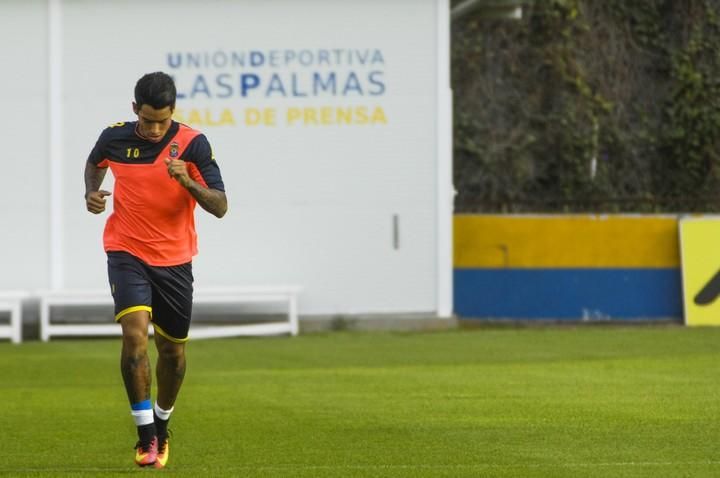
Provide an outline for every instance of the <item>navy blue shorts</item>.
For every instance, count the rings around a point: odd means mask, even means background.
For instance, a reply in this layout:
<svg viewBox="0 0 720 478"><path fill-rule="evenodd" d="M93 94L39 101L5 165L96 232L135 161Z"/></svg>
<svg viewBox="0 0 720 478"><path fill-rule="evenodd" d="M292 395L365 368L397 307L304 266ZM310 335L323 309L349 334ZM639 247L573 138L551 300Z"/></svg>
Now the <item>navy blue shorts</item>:
<svg viewBox="0 0 720 478"><path fill-rule="evenodd" d="M115 320L120 321L124 315L137 311L144 310L149 312L155 332L172 341L180 343L187 341L192 312L193 281L192 264L188 263L175 266L163 267L150 266L138 258L128 253L111 251L106 253L108 258L108 273L111 290L115 305Z"/></svg>

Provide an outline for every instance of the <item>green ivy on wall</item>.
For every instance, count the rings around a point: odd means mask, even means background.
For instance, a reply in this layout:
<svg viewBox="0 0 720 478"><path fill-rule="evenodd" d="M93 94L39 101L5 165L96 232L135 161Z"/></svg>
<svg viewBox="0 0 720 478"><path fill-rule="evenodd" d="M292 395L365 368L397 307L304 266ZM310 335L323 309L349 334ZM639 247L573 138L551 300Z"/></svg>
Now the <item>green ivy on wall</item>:
<svg viewBox="0 0 720 478"><path fill-rule="evenodd" d="M455 182L458 192L457 211L658 212L720 211L720 167L717 144L720 131L720 3L716 0L640 0L632 1L548 0L527 7L522 21L489 21L471 16L453 24L453 86L455 97Z"/></svg>

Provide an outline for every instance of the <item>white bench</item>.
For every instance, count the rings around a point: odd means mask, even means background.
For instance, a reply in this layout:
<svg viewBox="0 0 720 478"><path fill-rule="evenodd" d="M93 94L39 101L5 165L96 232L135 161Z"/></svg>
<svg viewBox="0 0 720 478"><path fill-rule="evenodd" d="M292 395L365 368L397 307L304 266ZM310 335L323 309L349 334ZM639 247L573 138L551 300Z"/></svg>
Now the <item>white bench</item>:
<svg viewBox="0 0 720 478"><path fill-rule="evenodd" d="M30 297L30 293L26 291L2 291L0 294L0 312L9 312L10 318L8 325L0 325L0 338L9 338L12 343L21 343L22 339L22 301Z"/></svg>
<svg viewBox="0 0 720 478"><path fill-rule="evenodd" d="M287 321L255 324L222 325L212 326L192 325L188 337L195 339L241 336L274 335L286 334L297 335L299 331L298 312L298 296L301 288L297 286L270 286L268 287L238 287L195 289L192 303L199 305L280 304L284 306L287 313ZM97 290L46 290L37 292L40 302L40 339L47 342L53 336L104 336L121 334L121 327L110 316L108 324L66 323L52 323L52 307L77 306L75 307L113 305L112 297L107 289Z"/></svg>

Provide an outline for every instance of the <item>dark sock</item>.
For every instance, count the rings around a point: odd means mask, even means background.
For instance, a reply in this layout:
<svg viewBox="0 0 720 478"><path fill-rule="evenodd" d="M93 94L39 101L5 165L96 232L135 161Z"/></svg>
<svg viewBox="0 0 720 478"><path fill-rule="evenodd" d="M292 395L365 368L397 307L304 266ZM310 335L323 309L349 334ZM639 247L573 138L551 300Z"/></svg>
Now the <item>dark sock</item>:
<svg viewBox="0 0 720 478"><path fill-rule="evenodd" d="M167 429L169 420L163 420L158 417L156 413L153 412L154 421L158 437L163 437L167 436Z"/></svg>
<svg viewBox="0 0 720 478"><path fill-rule="evenodd" d="M148 446L156 435L157 434L155 425L156 424L153 423L137 427L139 440L142 447Z"/></svg>

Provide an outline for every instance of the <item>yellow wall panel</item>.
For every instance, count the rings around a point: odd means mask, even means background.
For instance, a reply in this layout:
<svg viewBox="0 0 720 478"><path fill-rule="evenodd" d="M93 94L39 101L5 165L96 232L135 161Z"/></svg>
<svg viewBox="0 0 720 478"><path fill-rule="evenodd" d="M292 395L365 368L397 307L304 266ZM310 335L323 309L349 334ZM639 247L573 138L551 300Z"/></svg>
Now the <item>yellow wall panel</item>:
<svg viewBox="0 0 720 478"><path fill-rule="evenodd" d="M456 215L454 219L454 254L455 268L494 268L501 267L524 268L592 267L603 268L660 268L679 267L680 261L677 216L589 215Z"/></svg>

